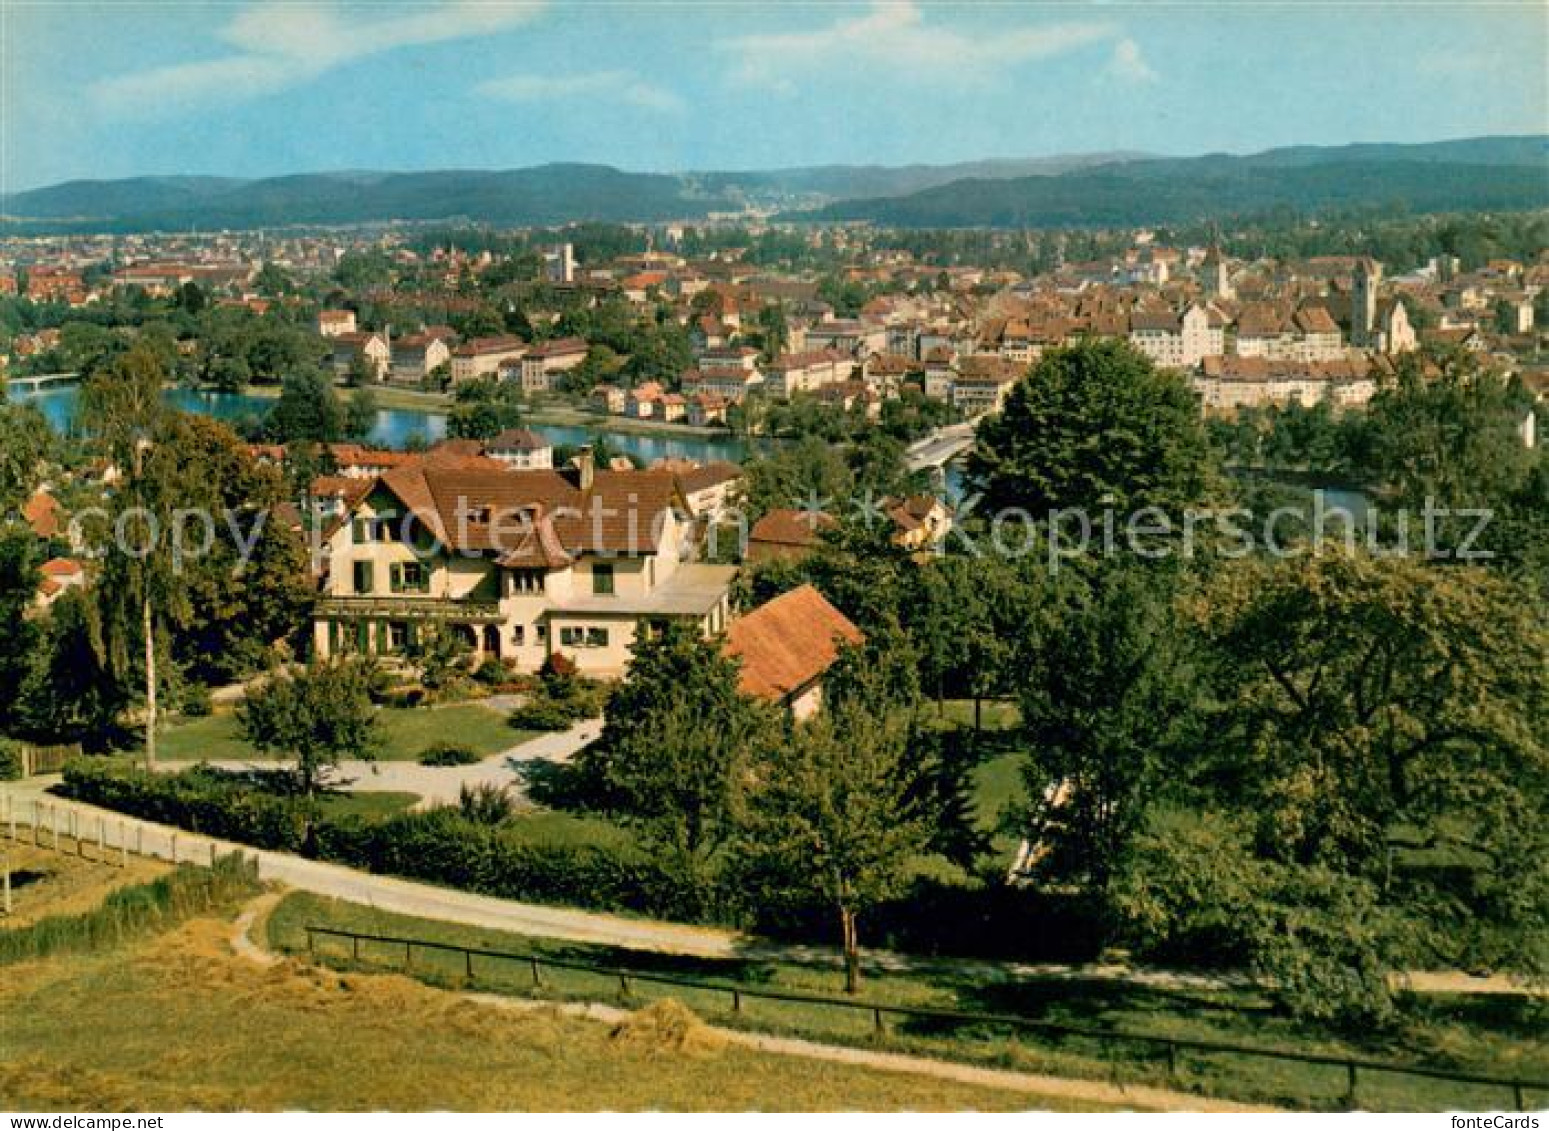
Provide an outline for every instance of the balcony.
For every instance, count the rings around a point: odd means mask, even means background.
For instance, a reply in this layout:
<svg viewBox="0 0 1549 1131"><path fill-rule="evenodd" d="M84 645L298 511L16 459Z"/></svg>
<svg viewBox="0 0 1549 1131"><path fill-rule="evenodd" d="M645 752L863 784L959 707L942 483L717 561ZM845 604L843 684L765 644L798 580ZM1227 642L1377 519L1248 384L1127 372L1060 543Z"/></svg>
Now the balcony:
<svg viewBox="0 0 1549 1131"><path fill-rule="evenodd" d="M379 594L352 596L327 596L318 600L314 616L323 619L361 619L443 621L453 623L500 623L503 619L497 600L491 599L465 599L443 598L406 594Z"/></svg>

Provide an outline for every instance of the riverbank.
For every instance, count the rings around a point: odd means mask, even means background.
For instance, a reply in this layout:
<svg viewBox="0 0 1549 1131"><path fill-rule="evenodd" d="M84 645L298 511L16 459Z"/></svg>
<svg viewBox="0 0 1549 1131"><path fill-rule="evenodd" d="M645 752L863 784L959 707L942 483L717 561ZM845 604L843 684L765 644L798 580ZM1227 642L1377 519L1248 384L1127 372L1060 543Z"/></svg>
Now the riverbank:
<svg viewBox="0 0 1549 1131"><path fill-rule="evenodd" d="M732 433L723 428L691 425L686 423L642 420L601 413L573 405L547 400L526 405L524 416L531 424L587 428L616 433L689 437L705 439L733 439ZM455 403L453 395L391 385L376 385L370 387L379 408L444 416L448 414ZM279 387L272 385L248 385L243 391L246 396L273 400L279 396Z"/></svg>

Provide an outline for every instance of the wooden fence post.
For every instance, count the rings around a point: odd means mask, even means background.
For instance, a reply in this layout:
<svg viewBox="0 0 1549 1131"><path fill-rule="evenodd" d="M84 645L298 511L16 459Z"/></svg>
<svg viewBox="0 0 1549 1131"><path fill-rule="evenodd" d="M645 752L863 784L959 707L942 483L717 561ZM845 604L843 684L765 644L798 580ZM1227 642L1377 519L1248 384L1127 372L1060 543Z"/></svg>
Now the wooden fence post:
<svg viewBox="0 0 1549 1131"><path fill-rule="evenodd" d="M104 826L104 820L99 816L97 820L97 836L99 856L99 861L106 862L106 848Z"/></svg>
<svg viewBox="0 0 1549 1131"><path fill-rule="evenodd" d="M538 962L536 958L530 958L532 981L534 986L541 986L541 980L539 966Z"/></svg>
<svg viewBox="0 0 1549 1131"><path fill-rule="evenodd" d="M128 869L127 827L124 821L119 820L120 834L120 868Z"/></svg>
<svg viewBox="0 0 1549 1131"><path fill-rule="evenodd" d="M57 805L51 806L53 841L53 847L56 852L60 850L59 840L60 836L60 817Z"/></svg>
<svg viewBox="0 0 1549 1131"><path fill-rule="evenodd" d="M465 960L465 978L470 984L473 980L473 954L472 950L464 950Z"/></svg>
<svg viewBox="0 0 1549 1131"><path fill-rule="evenodd" d="M34 799L33 806L33 818L32 822L33 844L37 848L41 843L41 803Z"/></svg>
<svg viewBox="0 0 1549 1131"><path fill-rule="evenodd" d="M175 866L177 863L177 833L175 832L170 835L170 853L171 861Z"/></svg>

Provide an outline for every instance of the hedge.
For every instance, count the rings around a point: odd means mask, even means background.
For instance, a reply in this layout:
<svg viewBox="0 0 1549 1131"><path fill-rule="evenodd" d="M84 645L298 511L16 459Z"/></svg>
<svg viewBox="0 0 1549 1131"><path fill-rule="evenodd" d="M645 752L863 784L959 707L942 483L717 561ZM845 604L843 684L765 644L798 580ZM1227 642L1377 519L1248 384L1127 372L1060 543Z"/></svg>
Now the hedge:
<svg viewBox="0 0 1549 1131"><path fill-rule="evenodd" d="M262 848L293 852L345 865L503 898L692 921L733 922L730 894L714 885L692 882L664 864L637 853L589 845L532 843L518 824L493 827L468 821L451 807L375 820L354 816L308 819L303 799L264 793L238 778L200 767L177 774L158 774L90 758L67 766L62 793L68 797L150 820Z"/></svg>
<svg viewBox="0 0 1549 1131"><path fill-rule="evenodd" d="M166 776L103 758L86 758L67 764L62 792L69 797L154 821L263 848L287 851L343 865L505 899L756 929L791 938L830 940L834 929L832 910L751 867L732 868L707 881L630 848L533 841L520 820L496 827L467 820L452 806L373 819L356 815L308 818L304 798L266 793L245 778L202 767ZM933 953L1075 961L1095 956L1104 932L1093 909L1081 901L1043 896L1002 885L948 884L921 878L903 895L870 913L865 926L872 944Z"/></svg>

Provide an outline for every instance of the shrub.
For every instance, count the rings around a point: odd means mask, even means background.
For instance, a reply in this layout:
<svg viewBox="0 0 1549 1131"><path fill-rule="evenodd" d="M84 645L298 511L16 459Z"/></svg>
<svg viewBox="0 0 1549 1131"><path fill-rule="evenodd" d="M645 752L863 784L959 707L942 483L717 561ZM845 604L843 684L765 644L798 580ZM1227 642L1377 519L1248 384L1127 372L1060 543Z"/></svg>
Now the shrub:
<svg viewBox="0 0 1549 1131"><path fill-rule="evenodd" d="M544 731L559 731L568 729L576 719L568 705L550 700L539 700L515 709L510 713L508 720L510 726L520 729Z"/></svg>
<svg viewBox="0 0 1549 1131"><path fill-rule="evenodd" d="M497 826L504 823L514 815L516 806L509 792L503 787L486 781L473 786L464 783L459 790L458 810L461 816L472 823L490 826Z"/></svg>
<svg viewBox="0 0 1549 1131"><path fill-rule="evenodd" d="M0 780L15 780L22 776L24 767L22 745L15 740L0 737Z"/></svg>
<svg viewBox="0 0 1549 1131"><path fill-rule="evenodd" d="M192 682L184 689L179 706L182 714L187 717L207 717L213 713L214 705L210 689L204 683Z"/></svg>
<svg viewBox="0 0 1549 1131"><path fill-rule="evenodd" d="M511 678L512 670L510 662L493 656L488 656L473 673L472 678L479 683L492 687L505 683Z"/></svg>
<svg viewBox="0 0 1549 1131"><path fill-rule="evenodd" d="M453 742L441 741L425 747L418 757L418 763L423 766L434 767L460 766L474 764L482 760L482 755L471 747Z"/></svg>

